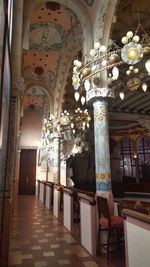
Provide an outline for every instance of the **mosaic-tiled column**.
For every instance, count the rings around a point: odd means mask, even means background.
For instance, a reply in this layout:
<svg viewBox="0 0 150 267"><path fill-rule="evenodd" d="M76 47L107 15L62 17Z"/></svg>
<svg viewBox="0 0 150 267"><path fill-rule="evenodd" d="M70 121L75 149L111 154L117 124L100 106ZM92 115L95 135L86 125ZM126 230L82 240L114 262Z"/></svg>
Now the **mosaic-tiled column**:
<svg viewBox="0 0 150 267"><path fill-rule="evenodd" d="M109 195L111 192L111 179L110 160L109 141L108 120L108 98L112 98L114 97L114 93L112 89L106 88L96 88L89 90L86 96L86 99L88 103L92 103L93 104L94 114L94 128L95 150L95 158L96 180L96 191L97 195Z"/></svg>
<svg viewBox="0 0 150 267"><path fill-rule="evenodd" d="M109 142L108 121L108 105L107 100L103 99L101 100L96 101L93 103L94 113L94 128L95 148L95 158L96 164L95 169L96 167L96 189L97 193L106 192L110 192L111 190L111 180L110 161Z"/></svg>
<svg viewBox="0 0 150 267"><path fill-rule="evenodd" d="M60 142L61 138L60 134L55 133L53 136L53 147L54 151L53 160L53 171L54 183L59 184L60 184Z"/></svg>

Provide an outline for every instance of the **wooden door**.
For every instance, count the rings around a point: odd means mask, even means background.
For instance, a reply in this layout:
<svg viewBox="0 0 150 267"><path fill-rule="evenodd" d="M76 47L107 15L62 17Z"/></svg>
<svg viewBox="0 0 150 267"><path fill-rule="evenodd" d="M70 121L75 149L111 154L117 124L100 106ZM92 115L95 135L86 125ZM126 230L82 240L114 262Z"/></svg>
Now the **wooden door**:
<svg viewBox="0 0 150 267"><path fill-rule="evenodd" d="M20 165L19 182L19 194L22 195L34 195L35 193L36 172L36 150L27 150L23 149L22 151L21 149Z"/></svg>

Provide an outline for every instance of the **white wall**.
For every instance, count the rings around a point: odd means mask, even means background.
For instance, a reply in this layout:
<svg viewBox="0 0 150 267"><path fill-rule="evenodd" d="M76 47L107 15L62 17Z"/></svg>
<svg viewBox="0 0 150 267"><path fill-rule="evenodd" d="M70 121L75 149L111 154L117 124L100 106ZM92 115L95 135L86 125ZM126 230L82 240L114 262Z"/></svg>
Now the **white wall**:
<svg viewBox="0 0 150 267"><path fill-rule="evenodd" d="M126 224L126 228L125 226L126 232L126 250L127 255L126 266L129 267L141 267L141 266L145 267L149 267L150 265L150 225L140 221L135 220L130 218L130 223L127 218Z"/></svg>

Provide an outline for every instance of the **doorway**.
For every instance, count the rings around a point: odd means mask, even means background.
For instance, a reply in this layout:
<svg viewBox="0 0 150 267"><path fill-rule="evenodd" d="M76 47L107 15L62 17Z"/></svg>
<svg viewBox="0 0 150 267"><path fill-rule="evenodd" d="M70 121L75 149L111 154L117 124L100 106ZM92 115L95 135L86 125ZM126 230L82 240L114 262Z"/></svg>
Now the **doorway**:
<svg viewBox="0 0 150 267"><path fill-rule="evenodd" d="M22 149L21 152L20 160L20 164L19 183L19 195L34 195L35 193L36 174L36 153L37 151L33 149Z"/></svg>

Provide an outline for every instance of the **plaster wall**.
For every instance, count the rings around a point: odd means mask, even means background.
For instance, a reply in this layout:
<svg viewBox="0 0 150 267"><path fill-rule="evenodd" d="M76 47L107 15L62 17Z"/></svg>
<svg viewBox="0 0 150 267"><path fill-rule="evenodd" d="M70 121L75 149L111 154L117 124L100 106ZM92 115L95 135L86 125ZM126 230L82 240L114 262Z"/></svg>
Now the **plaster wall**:
<svg viewBox="0 0 150 267"><path fill-rule="evenodd" d="M42 120L42 116L37 112L29 111L25 111L21 127L21 131L20 146L23 147L35 147L39 146L41 139Z"/></svg>

